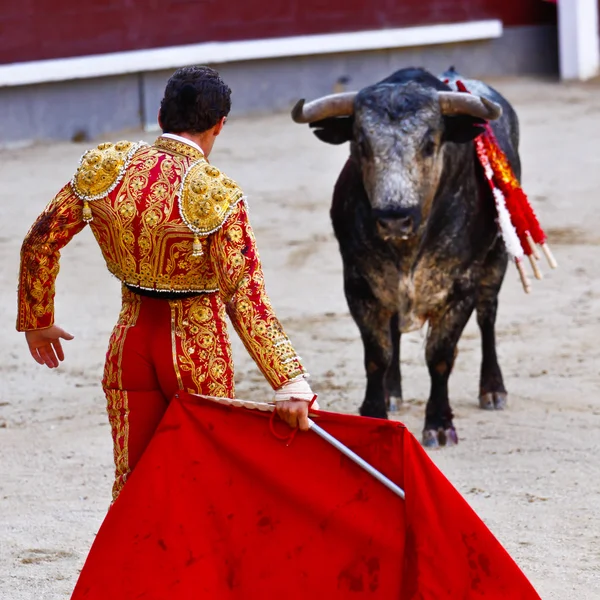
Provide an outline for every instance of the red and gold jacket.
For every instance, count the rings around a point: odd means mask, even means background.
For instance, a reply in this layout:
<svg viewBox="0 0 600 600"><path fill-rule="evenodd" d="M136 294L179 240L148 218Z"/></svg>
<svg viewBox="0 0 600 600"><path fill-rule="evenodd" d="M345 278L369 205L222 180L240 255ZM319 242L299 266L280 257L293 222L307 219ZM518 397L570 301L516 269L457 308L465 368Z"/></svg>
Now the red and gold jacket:
<svg viewBox="0 0 600 600"><path fill-rule="evenodd" d="M305 372L266 295L262 270L242 191L235 182L208 163L200 151L188 144L162 136L153 144L123 142L102 144L84 154L73 178L53 199L31 228L22 244L19 283L17 330L24 331L45 328L53 325L55 281L59 268L60 250L89 223L105 259L108 270L131 289L150 290L155 293L220 293L234 327L249 352L270 384L276 389L291 379Z"/></svg>

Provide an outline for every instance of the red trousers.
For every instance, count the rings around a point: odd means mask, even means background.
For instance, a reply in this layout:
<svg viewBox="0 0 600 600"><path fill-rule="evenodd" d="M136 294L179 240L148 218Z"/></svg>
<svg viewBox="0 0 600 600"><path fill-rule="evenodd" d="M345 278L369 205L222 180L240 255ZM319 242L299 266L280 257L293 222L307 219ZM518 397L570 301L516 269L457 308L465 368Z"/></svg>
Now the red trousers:
<svg viewBox="0 0 600 600"><path fill-rule="evenodd" d="M119 319L110 339L106 360L103 382L114 445L115 475L113 498L117 497L129 474L135 466L146 448L165 412L170 400L177 390L215 396L234 397L234 374L224 306L218 294L204 294L191 298L175 300L163 300L138 295L124 288L122 308Z"/></svg>

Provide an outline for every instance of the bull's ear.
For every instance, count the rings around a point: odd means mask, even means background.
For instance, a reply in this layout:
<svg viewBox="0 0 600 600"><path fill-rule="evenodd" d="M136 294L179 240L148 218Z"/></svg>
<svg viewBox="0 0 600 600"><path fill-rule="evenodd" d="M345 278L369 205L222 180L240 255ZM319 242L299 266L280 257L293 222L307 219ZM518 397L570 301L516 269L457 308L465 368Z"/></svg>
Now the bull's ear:
<svg viewBox="0 0 600 600"><path fill-rule="evenodd" d="M323 142L335 145L339 145L352 140L353 136L353 131L354 117L331 117L310 123L310 127L314 129L315 136Z"/></svg>
<svg viewBox="0 0 600 600"><path fill-rule="evenodd" d="M466 115L458 115L456 116L444 116L444 121L445 127L443 141L448 141L458 143L466 143L473 140L485 131L486 120Z"/></svg>

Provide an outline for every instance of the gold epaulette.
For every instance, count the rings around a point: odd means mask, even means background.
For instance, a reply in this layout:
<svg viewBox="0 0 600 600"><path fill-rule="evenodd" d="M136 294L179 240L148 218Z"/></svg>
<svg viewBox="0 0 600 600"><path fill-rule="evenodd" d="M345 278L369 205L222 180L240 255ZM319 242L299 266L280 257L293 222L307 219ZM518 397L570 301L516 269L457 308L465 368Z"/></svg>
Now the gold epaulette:
<svg viewBox="0 0 600 600"><path fill-rule="evenodd" d="M181 218L194 234L193 255L197 256L202 254L200 238L215 232L221 228L234 208L244 196L242 191L234 181L224 175L215 167L201 159L190 165L182 180L179 198L179 206Z"/></svg>
<svg viewBox="0 0 600 600"><path fill-rule="evenodd" d="M132 156L141 146L148 145L143 142L134 143L127 141L121 141L114 144L110 143L103 143L85 153L82 157L78 168L71 181L71 186L75 195L84 202L83 213L83 219L87 222L92 221L92 214L89 202L106 197L120 182Z"/></svg>

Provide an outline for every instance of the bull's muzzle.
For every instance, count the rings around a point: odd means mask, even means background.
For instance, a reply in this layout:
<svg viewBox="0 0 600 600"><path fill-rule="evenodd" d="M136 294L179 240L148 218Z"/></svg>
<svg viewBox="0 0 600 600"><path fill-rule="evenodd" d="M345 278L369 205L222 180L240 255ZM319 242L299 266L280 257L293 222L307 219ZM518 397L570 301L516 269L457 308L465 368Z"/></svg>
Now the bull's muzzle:
<svg viewBox="0 0 600 600"><path fill-rule="evenodd" d="M419 207L401 210L374 210L373 215L375 219L375 224L378 234L384 239L408 239L416 233L420 224L421 217Z"/></svg>

